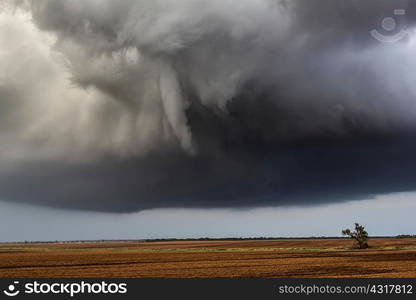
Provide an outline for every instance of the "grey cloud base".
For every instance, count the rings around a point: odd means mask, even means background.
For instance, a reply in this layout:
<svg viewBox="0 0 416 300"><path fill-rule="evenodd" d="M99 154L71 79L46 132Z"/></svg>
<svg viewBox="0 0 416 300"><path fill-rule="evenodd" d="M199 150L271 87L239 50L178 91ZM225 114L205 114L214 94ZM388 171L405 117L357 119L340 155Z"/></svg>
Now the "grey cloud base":
<svg viewBox="0 0 416 300"><path fill-rule="evenodd" d="M0 107L2 111L0 140L4 146L0 151L0 197L11 201L30 202L56 207L123 212L162 207L245 207L285 205L305 205L365 198L375 194L415 190L414 138L416 114L414 77L416 73L415 46L413 32L415 4L409 1L328 1L324 0L270 1L265 0L217 1L188 0L180 1L76 1L40 0L34 1L4 2L24 13L19 29L10 25L12 11L0 13L5 25L0 30L0 38L23 53L29 51L12 38L9 31L24 32L31 40L33 54L24 65L16 51L0 55L0 65L10 71L0 74ZM406 8L408 13L397 22L410 31L406 39L395 44L385 45L373 39L369 33L386 16L390 16L394 8Z"/></svg>

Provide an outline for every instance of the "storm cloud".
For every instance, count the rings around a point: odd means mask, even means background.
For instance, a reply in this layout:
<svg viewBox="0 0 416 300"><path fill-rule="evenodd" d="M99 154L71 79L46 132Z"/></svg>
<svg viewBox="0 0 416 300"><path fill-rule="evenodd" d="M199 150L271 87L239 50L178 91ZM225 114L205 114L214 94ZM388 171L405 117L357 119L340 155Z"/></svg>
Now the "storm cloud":
<svg viewBox="0 0 416 300"><path fill-rule="evenodd" d="M306 205L366 198L372 195L416 189L415 135L416 117L416 37L413 30L416 13L416 3L409 1L351 0L180 0L50 0L14 1L2 0L0 8L0 197L9 201L30 202L51 206L92 210L129 211L162 207L246 207L284 205ZM395 43L382 43L369 35L372 28L387 36L406 30L405 38ZM387 31L380 26L383 19L392 16L397 21L395 30ZM406 15L394 16L394 9L406 9Z"/></svg>

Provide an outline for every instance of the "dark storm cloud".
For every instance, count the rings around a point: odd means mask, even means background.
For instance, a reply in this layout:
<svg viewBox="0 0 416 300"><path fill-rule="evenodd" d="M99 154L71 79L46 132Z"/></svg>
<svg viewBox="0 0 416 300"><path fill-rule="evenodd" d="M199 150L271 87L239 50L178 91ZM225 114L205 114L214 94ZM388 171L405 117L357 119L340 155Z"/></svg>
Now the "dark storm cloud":
<svg viewBox="0 0 416 300"><path fill-rule="evenodd" d="M268 205L304 205L369 197L374 194L411 190L415 188L414 136L416 115L414 79L416 74L413 33L416 5L409 1L350 1L318 0L276 1L128 0L120 2L103 0L75 1L39 0L18 2L23 12L20 21L14 21L11 11L0 14L0 39L15 50L0 55L0 66L9 72L0 75L1 140L0 196L8 200L39 203L61 207L116 211L125 211L161 207L244 207ZM372 38L368 31L378 29L384 34L394 34L404 27L409 33L406 38L396 44L383 44ZM396 16L398 30L384 33L379 24L397 8L406 9L406 16ZM32 47L20 47L14 36L26 37Z"/></svg>

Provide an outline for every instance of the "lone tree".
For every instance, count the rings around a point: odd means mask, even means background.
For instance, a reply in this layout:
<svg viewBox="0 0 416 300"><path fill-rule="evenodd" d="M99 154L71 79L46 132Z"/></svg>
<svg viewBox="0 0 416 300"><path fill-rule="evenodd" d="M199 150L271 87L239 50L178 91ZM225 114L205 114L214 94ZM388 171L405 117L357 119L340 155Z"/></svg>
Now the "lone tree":
<svg viewBox="0 0 416 300"><path fill-rule="evenodd" d="M360 249L365 249L369 247L367 242L368 238L368 234L365 230L364 226L362 226L357 223L355 223L355 231L352 231L349 229L342 230L342 234L348 236L355 241L354 247Z"/></svg>

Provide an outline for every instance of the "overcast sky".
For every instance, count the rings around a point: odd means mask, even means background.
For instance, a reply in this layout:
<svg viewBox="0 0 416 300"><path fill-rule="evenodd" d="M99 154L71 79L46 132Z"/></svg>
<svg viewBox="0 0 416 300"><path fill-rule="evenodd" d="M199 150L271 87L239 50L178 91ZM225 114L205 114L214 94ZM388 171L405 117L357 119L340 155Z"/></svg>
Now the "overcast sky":
<svg viewBox="0 0 416 300"><path fill-rule="evenodd" d="M340 229L357 220L372 226L373 234L394 234L410 232L414 227L408 217L412 191L416 191L416 64L416 1L360 0L180 0L0 0L0 198L4 240L19 239L149 238L153 237L337 235Z"/></svg>
<svg viewBox="0 0 416 300"><path fill-rule="evenodd" d="M340 236L341 229L352 228L354 222L364 224L370 234L379 236L405 234L415 234L416 222L414 215L416 208L415 193L401 193L376 197L374 199L310 207L282 207L241 210L231 209L212 209L208 210L188 209L158 209L126 214L98 213L52 209L34 206L13 204L6 202L0 202L0 241L34 241L120 239L185 238L209 237L213 238L234 237L298 237L321 236Z"/></svg>

